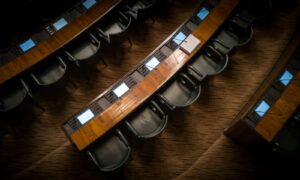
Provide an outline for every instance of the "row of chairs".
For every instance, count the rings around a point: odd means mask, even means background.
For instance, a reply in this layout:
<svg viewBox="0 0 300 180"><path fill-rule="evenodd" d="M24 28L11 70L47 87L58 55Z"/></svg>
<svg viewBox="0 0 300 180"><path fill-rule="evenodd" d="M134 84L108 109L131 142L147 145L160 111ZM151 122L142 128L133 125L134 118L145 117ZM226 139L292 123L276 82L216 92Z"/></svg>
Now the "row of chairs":
<svg viewBox="0 0 300 180"><path fill-rule="evenodd" d="M111 12L108 17L104 17L104 19L89 30L73 41L58 54L50 57L44 61L31 68L29 74L30 78L39 86L49 86L57 83L66 77L66 73L68 68L66 61L70 61L74 63L79 67L83 66L85 64L89 64L94 57L99 54L102 41L109 45L109 46L115 44L126 36L126 32L132 24L132 19L138 20L141 19L145 19L155 4L156 0L141 0L137 1L129 1L127 2L115 11ZM18 77L0 86L0 112L9 112L20 107L27 98L33 98L28 83L26 83L23 77L19 78ZM131 46L132 44L131 40L127 38Z"/></svg>
<svg viewBox="0 0 300 180"><path fill-rule="evenodd" d="M219 74L227 67L229 58L228 55L234 47L245 45L252 38L253 32L251 24L253 20L250 15L245 12L237 13L233 18L232 17L223 29L215 35L202 51L191 60L182 71L181 71L152 98L140 108L126 119L124 123L133 134L139 138L151 138L156 136L163 132L167 125L169 113L179 107L185 107L190 105L198 99L201 93L201 84L205 77ZM108 133L104 138L101 138L91 145L86 151L88 155L99 168L102 171L112 171L117 169L123 165L128 159L130 156L131 148L128 142L120 130L118 128Z"/></svg>

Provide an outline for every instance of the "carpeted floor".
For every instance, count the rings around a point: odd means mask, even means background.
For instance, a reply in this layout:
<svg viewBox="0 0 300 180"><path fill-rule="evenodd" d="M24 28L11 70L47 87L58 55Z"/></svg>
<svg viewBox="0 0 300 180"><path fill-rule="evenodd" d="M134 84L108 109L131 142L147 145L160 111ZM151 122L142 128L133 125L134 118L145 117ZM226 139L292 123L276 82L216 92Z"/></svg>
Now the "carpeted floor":
<svg viewBox="0 0 300 180"><path fill-rule="evenodd" d="M187 1L177 0L165 15L158 15L154 24L150 20L134 25L129 34L134 44L131 48L126 41L114 53L107 51L101 53L108 65L105 67L100 61L97 67L99 71L70 67L70 76L78 87L76 88L69 82L64 88L53 91L35 91L35 95L46 111L42 111L36 107L9 118L1 118L1 125L9 132L1 138L0 151L0 178L9 179L163 179L260 179L264 178L277 179L284 177L285 173L277 171L281 164L275 165L276 161L266 151L257 147L250 148L242 147L223 135L223 131L258 87L275 63L292 36L299 18L299 2L286 6L281 6L274 9L272 19L268 22L254 25L254 36L250 43L245 46L237 48L230 54L230 62L227 69L221 74L214 77L209 77L203 84L202 93L199 100L187 108L178 109L172 113L166 130L161 136L145 141L137 140L125 127L121 128L133 149L132 157L124 167L113 173L106 174L99 172L95 165L87 158L86 154L80 152L69 143L60 125L90 101L110 86L125 74L152 51L186 19L192 14L199 3L197 0Z"/></svg>

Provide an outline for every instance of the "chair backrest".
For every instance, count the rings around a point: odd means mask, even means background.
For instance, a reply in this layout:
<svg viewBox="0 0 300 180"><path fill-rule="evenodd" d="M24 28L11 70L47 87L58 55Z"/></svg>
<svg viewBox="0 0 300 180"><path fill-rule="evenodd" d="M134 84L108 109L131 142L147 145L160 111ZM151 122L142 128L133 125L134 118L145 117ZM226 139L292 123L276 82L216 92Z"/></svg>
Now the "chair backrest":
<svg viewBox="0 0 300 180"><path fill-rule="evenodd" d="M0 90L0 112L7 112L17 108L18 107L23 103L26 98L31 96L28 85L27 85L23 79L18 80L5 83L3 88L3 85Z"/></svg>
<svg viewBox="0 0 300 180"><path fill-rule="evenodd" d="M160 107L158 103L157 103L153 100L151 100L147 105L143 107L133 114L133 116L129 117L125 122L127 126L137 137L142 138L151 138L158 135L159 134L164 130L167 124L168 118L168 114Z"/></svg>
<svg viewBox="0 0 300 180"><path fill-rule="evenodd" d="M93 144L87 149L87 153L89 156L98 167L101 171L112 171L117 169L123 165L128 159L130 155L131 151L131 149L126 139L121 132L117 129L114 133L110 134L105 137L100 139Z"/></svg>
<svg viewBox="0 0 300 180"><path fill-rule="evenodd" d="M66 64L64 62L60 56L56 56L56 59L54 60L50 59L46 62L40 66L37 66L30 74L30 75L35 82L40 86L46 86L51 85L57 82L61 79L62 79L65 74L66 74L67 68Z"/></svg>

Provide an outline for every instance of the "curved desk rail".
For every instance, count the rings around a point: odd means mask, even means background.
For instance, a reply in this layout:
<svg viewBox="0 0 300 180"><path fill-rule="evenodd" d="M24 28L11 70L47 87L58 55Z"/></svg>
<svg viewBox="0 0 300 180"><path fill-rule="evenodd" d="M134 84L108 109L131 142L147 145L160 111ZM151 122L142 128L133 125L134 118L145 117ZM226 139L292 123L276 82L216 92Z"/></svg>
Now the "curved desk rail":
<svg viewBox="0 0 300 180"><path fill-rule="evenodd" d="M223 0L219 2L215 1L206 1L201 7L199 12L195 14L186 22L180 27L164 42L140 64L114 85L96 98L82 111L63 124L63 130L80 151L84 149L120 122L153 95L180 70L183 66L189 62L192 58L205 44L213 35L223 23L238 4L239 0ZM197 38L201 43L196 46L190 53L185 53L175 41L179 40L183 43L190 34ZM153 67L149 67L147 63L152 64ZM184 33L184 38L181 37Z"/></svg>
<svg viewBox="0 0 300 180"><path fill-rule="evenodd" d="M5 64L0 67L0 84L1 84L13 77L21 73L32 66L46 58L48 56L54 53L74 39L78 36L83 32L94 24L119 4L123 0L102 0L89 9L84 15L78 17L61 29L45 40L41 42L31 49L25 52L14 59Z"/></svg>

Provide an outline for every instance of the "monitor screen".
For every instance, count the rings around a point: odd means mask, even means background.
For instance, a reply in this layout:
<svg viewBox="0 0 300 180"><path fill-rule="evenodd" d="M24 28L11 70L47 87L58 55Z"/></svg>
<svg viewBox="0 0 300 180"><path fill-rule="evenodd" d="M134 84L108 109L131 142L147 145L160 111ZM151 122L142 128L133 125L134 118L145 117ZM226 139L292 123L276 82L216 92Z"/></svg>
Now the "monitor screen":
<svg viewBox="0 0 300 180"><path fill-rule="evenodd" d="M94 116L93 112L89 109L85 111L78 116L77 117L77 118L83 126L83 124L84 124L93 118Z"/></svg>
<svg viewBox="0 0 300 180"><path fill-rule="evenodd" d="M117 97L120 97L124 94L129 90L128 86L124 83L122 83L122 84L118 86L118 87L113 90L113 91Z"/></svg>
<svg viewBox="0 0 300 180"><path fill-rule="evenodd" d="M173 38L173 40L174 42L179 45L183 42L186 37L186 35L184 33L180 32Z"/></svg>
<svg viewBox="0 0 300 180"><path fill-rule="evenodd" d="M201 9L197 14L198 17L202 20L204 20L207 16L209 13L209 12L205 7Z"/></svg>
<svg viewBox="0 0 300 180"><path fill-rule="evenodd" d="M268 111L270 107L269 104L268 104L264 101L263 101L256 107L255 112L261 117L263 117L267 111Z"/></svg>
<svg viewBox="0 0 300 180"><path fill-rule="evenodd" d="M151 71L160 63L157 59L158 58L154 57L150 59L145 65L148 70Z"/></svg>
<svg viewBox="0 0 300 180"><path fill-rule="evenodd" d="M92 7L92 6L96 4L96 1L94 0L86 0L81 4L87 9L88 9Z"/></svg>
<svg viewBox="0 0 300 180"><path fill-rule="evenodd" d="M20 44L19 46L22 51L25 52L34 47L35 45L35 44L31 38L27 40Z"/></svg>
<svg viewBox="0 0 300 180"><path fill-rule="evenodd" d="M287 86L293 78L293 75L287 70L285 71L284 72L280 78L280 82L284 85Z"/></svg>
<svg viewBox="0 0 300 180"><path fill-rule="evenodd" d="M59 30L68 24L66 20L63 18L61 18L58 20L54 23L53 22L53 26L54 26L56 30Z"/></svg>

